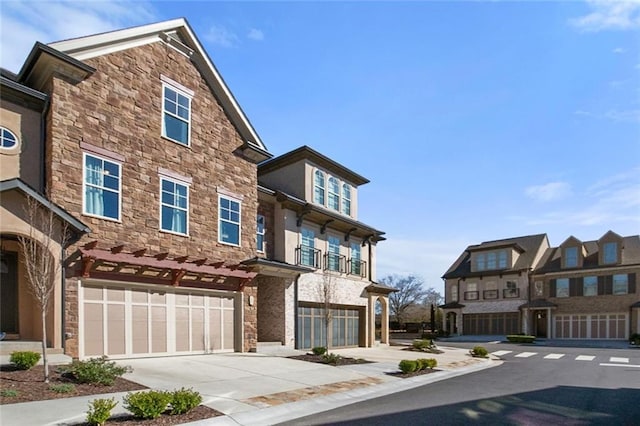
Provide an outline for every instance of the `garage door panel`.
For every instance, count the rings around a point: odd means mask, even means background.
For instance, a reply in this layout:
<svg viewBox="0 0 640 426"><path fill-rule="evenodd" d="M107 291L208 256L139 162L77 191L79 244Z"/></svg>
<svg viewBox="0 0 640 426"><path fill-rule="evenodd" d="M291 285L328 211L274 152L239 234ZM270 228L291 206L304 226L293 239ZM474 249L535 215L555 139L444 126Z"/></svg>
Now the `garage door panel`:
<svg viewBox="0 0 640 426"><path fill-rule="evenodd" d="M132 308L132 322L131 326L132 330L132 350L134 354L141 354L150 352L148 343L149 339L148 316L148 306L133 306Z"/></svg>
<svg viewBox="0 0 640 426"><path fill-rule="evenodd" d="M230 310L223 310L224 316L223 325L223 349L233 348L234 340L234 329L233 320L234 312Z"/></svg>
<svg viewBox="0 0 640 426"><path fill-rule="evenodd" d="M156 353L162 353L167 352L167 319L166 317L167 311L165 307L152 306L151 311L151 337L152 343L151 352Z"/></svg>
<svg viewBox="0 0 640 426"><path fill-rule="evenodd" d="M222 349L222 332L221 325L222 315L220 309L209 309L209 318L210 340L209 345L211 350L217 351Z"/></svg>
<svg viewBox="0 0 640 426"><path fill-rule="evenodd" d="M599 314L587 315L589 314L575 315L566 314L564 315L554 315L555 331L555 338L574 339L627 339L627 329L628 317L626 314Z"/></svg>
<svg viewBox="0 0 640 426"><path fill-rule="evenodd" d="M108 353L114 355L121 355L126 353L125 336L125 307L122 303L121 305L107 305L108 337Z"/></svg>
<svg viewBox="0 0 640 426"><path fill-rule="evenodd" d="M175 311L176 319L176 350L180 352L189 351L189 308L180 307L176 307Z"/></svg>
<svg viewBox="0 0 640 426"><path fill-rule="evenodd" d="M85 329L84 333L85 337L85 353L92 356L104 354L104 335L103 308L101 304L86 303L84 309L84 321Z"/></svg>
<svg viewBox="0 0 640 426"><path fill-rule="evenodd" d="M192 314L191 321L192 351L205 351L205 335L204 310L196 308L191 311Z"/></svg>

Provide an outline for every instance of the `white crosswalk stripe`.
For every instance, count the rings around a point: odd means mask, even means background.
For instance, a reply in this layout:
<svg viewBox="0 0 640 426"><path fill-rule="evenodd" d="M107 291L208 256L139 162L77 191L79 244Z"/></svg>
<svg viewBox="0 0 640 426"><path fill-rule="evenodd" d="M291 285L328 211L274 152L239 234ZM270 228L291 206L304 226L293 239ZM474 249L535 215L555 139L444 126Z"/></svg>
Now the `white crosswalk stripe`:
<svg viewBox="0 0 640 426"><path fill-rule="evenodd" d="M502 350L500 351L492 352L492 355L497 356L502 356L513 352L511 351L506 350Z"/></svg>
<svg viewBox="0 0 640 426"><path fill-rule="evenodd" d="M595 359L595 356L587 355L580 355L576 357L575 360L580 361L591 361Z"/></svg>
<svg viewBox="0 0 640 426"><path fill-rule="evenodd" d="M528 358L537 354L538 353L532 352L523 352L516 355L514 356L517 357L524 358Z"/></svg>
<svg viewBox="0 0 640 426"><path fill-rule="evenodd" d="M629 358L623 357L610 357L609 362L614 363L629 363Z"/></svg>
<svg viewBox="0 0 640 426"><path fill-rule="evenodd" d="M562 354L552 353L545 356L544 359L551 359L556 360L561 358L565 356L565 354Z"/></svg>

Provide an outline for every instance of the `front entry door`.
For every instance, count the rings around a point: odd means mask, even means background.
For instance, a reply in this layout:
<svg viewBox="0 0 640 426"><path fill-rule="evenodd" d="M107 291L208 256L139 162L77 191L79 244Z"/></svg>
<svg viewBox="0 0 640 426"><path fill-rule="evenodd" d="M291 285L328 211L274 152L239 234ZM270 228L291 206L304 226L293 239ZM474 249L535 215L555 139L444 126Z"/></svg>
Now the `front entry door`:
<svg viewBox="0 0 640 426"><path fill-rule="evenodd" d="M536 311L535 315L536 319L536 337L545 338L547 337L547 311Z"/></svg>
<svg viewBox="0 0 640 426"><path fill-rule="evenodd" d="M0 268L0 331L9 334L19 334L18 323L18 257L16 252L0 252L1 261Z"/></svg>

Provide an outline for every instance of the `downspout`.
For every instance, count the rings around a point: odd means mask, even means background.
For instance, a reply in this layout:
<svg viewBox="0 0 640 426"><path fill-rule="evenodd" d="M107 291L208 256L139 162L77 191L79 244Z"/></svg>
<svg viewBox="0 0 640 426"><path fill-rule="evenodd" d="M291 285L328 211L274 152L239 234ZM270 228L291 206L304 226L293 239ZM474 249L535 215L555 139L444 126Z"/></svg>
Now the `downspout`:
<svg viewBox="0 0 640 426"><path fill-rule="evenodd" d="M45 156L46 156L46 114L48 113L50 105L50 98L48 95L44 102L43 109L40 115L40 162L44 165L42 173L40 177L40 186L39 190L45 194L46 194L46 186L47 164Z"/></svg>
<svg viewBox="0 0 640 426"><path fill-rule="evenodd" d="M294 281L294 348L299 349L300 343L298 339L299 334L298 311L298 284L299 278L302 274L297 274Z"/></svg>

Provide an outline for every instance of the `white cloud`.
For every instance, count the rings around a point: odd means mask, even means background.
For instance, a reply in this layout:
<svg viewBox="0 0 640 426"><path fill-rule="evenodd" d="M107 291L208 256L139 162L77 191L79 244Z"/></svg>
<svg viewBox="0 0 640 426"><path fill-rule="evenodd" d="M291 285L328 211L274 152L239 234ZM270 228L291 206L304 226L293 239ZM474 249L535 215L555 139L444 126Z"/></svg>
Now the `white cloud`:
<svg viewBox="0 0 640 426"><path fill-rule="evenodd" d="M525 189L525 193L528 197L538 201L546 202L561 199L571 195L571 185L566 182L552 182L542 185L531 186Z"/></svg>
<svg viewBox="0 0 640 426"><path fill-rule="evenodd" d="M605 30L628 30L640 28L640 0L629 0L625 1L611 0L586 0L591 12L583 16L568 20L570 24L580 30L593 32Z"/></svg>
<svg viewBox="0 0 640 426"><path fill-rule="evenodd" d="M575 115L594 118L599 119L605 119L610 120L616 122L640 122L640 109L636 109L634 110L610 110L606 112L602 113L593 113L588 111L580 110L576 110L574 113Z"/></svg>
<svg viewBox="0 0 640 426"><path fill-rule="evenodd" d="M626 52L626 50L624 48L618 47L612 50L613 53L617 54L621 54Z"/></svg>
<svg viewBox="0 0 640 426"><path fill-rule="evenodd" d="M222 26L212 25L207 34L203 37L208 41L222 47L228 48L236 46L238 44L239 40L238 36L234 33L226 28Z"/></svg>
<svg viewBox="0 0 640 426"><path fill-rule="evenodd" d="M252 27L247 35L247 39L248 38L255 41L260 41L264 40L264 33L260 30Z"/></svg>
<svg viewBox="0 0 640 426"><path fill-rule="evenodd" d="M0 39L2 47L0 60L2 66L17 73L35 41L46 43L148 23L158 20L151 3L142 1L133 3L114 1L86 2L28 2L12 1L2 3L2 13L0 17Z"/></svg>

